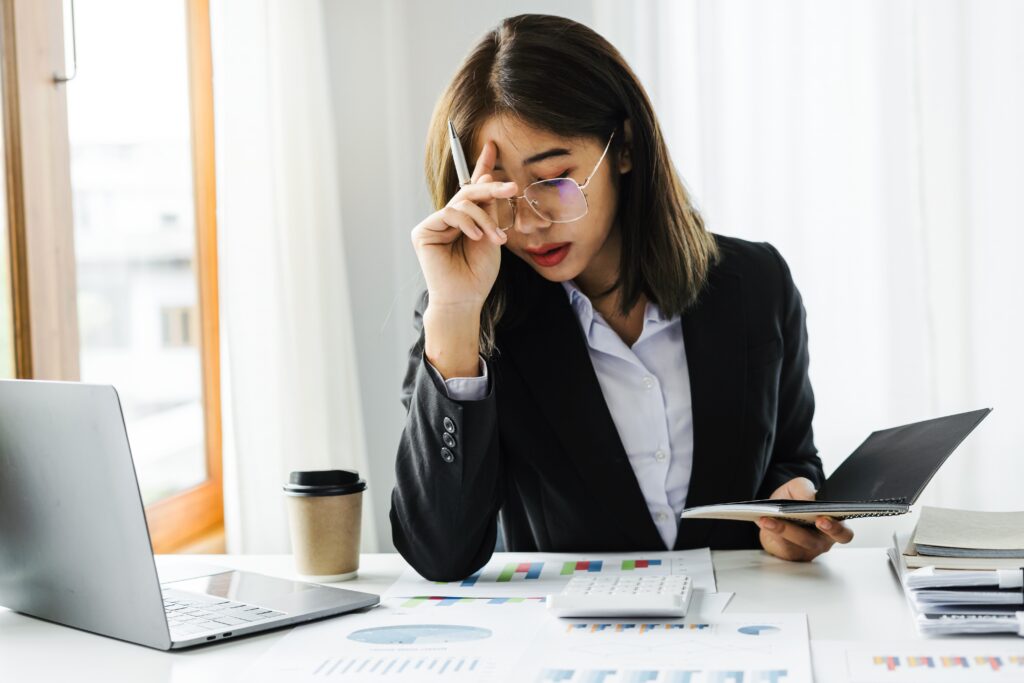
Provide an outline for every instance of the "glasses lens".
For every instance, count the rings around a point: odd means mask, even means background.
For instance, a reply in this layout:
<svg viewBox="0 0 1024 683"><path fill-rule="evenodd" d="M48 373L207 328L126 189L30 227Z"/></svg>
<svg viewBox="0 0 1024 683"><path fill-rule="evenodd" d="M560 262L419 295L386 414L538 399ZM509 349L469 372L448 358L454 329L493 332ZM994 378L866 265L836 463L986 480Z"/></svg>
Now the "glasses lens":
<svg viewBox="0 0 1024 683"><path fill-rule="evenodd" d="M496 214L498 228L507 229L513 227L515 216L515 206L513 202L503 198L495 199L496 203Z"/></svg>
<svg viewBox="0 0 1024 683"><path fill-rule="evenodd" d="M569 222L580 218L587 213L587 202L582 190L574 180L567 178L558 178L535 183L527 187L525 193L526 199L537 212L546 219L555 222Z"/></svg>

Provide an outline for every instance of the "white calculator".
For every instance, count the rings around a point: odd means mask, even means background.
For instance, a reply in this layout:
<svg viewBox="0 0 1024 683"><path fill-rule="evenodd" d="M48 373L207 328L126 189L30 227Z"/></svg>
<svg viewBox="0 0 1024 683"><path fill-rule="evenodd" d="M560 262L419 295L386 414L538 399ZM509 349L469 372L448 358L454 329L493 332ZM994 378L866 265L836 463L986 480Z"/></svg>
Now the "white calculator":
<svg viewBox="0 0 1024 683"><path fill-rule="evenodd" d="M549 611L558 617L597 617L620 618L645 617L684 617L692 599L693 590L691 578L683 575L661 576L624 576L612 577L606 576L592 577L583 575L572 578L560 594L547 595L546 602Z"/></svg>

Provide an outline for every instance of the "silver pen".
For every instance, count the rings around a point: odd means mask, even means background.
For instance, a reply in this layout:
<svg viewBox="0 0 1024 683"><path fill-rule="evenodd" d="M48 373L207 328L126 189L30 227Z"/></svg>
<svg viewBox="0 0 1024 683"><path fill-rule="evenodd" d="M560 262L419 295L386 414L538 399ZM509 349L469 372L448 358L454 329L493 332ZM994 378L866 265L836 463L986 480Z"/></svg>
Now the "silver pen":
<svg viewBox="0 0 1024 683"><path fill-rule="evenodd" d="M463 149L459 140L458 135L451 119L448 119L448 125L449 141L454 164L458 175L459 185L464 186L472 182L472 176L467 164Z"/></svg>

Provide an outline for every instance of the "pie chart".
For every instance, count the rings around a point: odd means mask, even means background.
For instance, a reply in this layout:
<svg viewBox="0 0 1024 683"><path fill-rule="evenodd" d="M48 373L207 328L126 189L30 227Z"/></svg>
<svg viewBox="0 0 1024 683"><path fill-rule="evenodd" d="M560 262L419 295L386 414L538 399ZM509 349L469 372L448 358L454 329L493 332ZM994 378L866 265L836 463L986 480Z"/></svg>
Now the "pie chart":
<svg viewBox="0 0 1024 683"><path fill-rule="evenodd" d="M409 625L378 627L357 630L347 636L352 641L376 644L415 644L462 642L491 638L492 632L488 629L473 626L434 624L423 624L421 625Z"/></svg>
<svg viewBox="0 0 1024 683"><path fill-rule="evenodd" d="M738 628L738 632L742 634L757 636L771 634L780 631L779 627L771 625L746 625Z"/></svg>

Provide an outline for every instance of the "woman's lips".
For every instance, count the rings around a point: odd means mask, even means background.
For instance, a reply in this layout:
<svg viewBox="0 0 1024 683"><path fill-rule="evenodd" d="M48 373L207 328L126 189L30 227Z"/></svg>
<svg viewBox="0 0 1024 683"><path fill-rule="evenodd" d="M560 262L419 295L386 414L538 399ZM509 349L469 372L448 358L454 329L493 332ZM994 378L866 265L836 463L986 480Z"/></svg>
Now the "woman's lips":
<svg viewBox="0 0 1024 683"><path fill-rule="evenodd" d="M536 248L529 248L525 250L534 262L543 267L552 267L558 264L565 259L571 246L570 242L546 244Z"/></svg>

